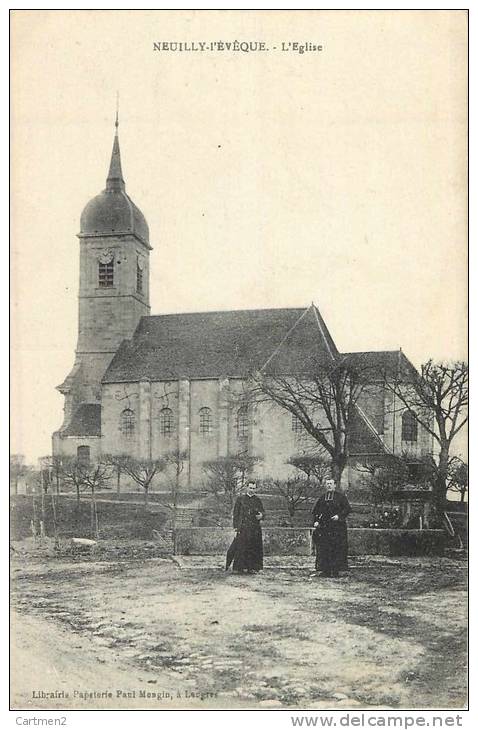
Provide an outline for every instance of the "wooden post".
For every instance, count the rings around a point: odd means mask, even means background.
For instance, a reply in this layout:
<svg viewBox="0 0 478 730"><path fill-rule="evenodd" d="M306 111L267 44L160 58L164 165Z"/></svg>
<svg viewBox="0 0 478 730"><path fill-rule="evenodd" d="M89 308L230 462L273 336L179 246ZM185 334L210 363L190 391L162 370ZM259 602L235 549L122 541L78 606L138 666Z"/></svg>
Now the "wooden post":
<svg viewBox="0 0 478 730"><path fill-rule="evenodd" d="M37 533L37 529L36 524L37 519L36 510L35 491L33 491L32 494L32 511L31 530L33 539L36 544Z"/></svg>
<svg viewBox="0 0 478 730"><path fill-rule="evenodd" d="M41 542L45 536L45 504L44 497L45 493L44 484L44 472L42 464L40 465L41 475L41 508L40 531L40 536Z"/></svg>
<svg viewBox="0 0 478 730"><path fill-rule="evenodd" d="M94 505L95 525L95 539L98 540L99 538L99 530L98 515L96 498L95 496Z"/></svg>
<svg viewBox="0 0 478 730"><path fill-rule="evenodd" d="M91 527L91 534L93 539L97 540L99 536L99 530L98 519L96 497L96 493L93 487L91 490L91 506L90 513L91 517L90 521Z"/></svg>
<svg viewBox="0 0 478 730"><path fill-rule="evenodd" d="M55 548L58 548L59 544L58 535L57 512L56 507L56 501L52 490L51 496L53 520L54 540Z"/></svg>
<svg viewBox="0 0 478 730"><path fill-rule="evenodd" d="M94 508L93 489L92 491L90 503L90 534L92 539L94 539L94 529L95 525L94 512Z"/></svg>

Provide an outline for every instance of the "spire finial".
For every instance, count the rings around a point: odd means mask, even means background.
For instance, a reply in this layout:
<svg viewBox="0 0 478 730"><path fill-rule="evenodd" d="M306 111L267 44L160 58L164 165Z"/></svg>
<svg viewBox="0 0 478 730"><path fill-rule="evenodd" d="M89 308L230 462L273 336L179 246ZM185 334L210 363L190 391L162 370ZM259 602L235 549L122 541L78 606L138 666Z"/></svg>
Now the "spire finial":
<svg viewBox="0 0 478 730"><path fill-rule="evenodd" d="M124 190L125 186L121 167L121 163L118 132L119 122L119 93L117 90L116 96L115 134L113 143L113 147L107 181L107 190Z"/></svg>

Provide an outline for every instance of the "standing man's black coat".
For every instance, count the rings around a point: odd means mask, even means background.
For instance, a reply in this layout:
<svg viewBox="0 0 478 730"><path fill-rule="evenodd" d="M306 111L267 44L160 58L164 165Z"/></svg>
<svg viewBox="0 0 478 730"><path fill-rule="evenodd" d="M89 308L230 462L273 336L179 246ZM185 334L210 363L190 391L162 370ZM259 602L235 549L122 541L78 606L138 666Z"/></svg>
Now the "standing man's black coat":
<svg viewBox="0 0 478 730"><path fill-rule="evenodd" d="M264 507L258 496L245 494L238 497L234 506L233 521L233 526L237 531L236 545L233 566L233 571L257 571L263 569L263 548L261 522L258 516L262 515L262 520L265 516Z"/></svg>
<svg viewBox="0 0 478 730"><path fill-rule="evenodd" d="M316 548L316 570L321 572L328 576L337 576L339 571L347 569L348 546L346 518L352 509L345 495L332 489L320 497L313 510L314 523L318 523L314 533L314 541ZM339 519L332 519L335 515Z"/></svg>

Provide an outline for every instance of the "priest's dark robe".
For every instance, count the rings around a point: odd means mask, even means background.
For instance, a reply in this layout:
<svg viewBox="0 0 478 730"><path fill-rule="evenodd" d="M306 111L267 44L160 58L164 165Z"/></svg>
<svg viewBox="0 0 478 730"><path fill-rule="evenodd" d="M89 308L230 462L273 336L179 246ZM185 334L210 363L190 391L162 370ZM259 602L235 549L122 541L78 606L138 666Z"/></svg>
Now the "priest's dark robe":
<svg viewBox="0 0 478 730"><path fill-rule="evenodd" d="M236 551L237 541L237 536L235 536L232 542L227 551L226 557L226 561L225 570L227 571L229 568L234 559Z"/></svg>
<svg viewBox="0 0 478 730"><path fill-rule="evenodd" d="M350 512L351 508L346 496L340 492L330 490L320 497L313 510L314 521L319 523L314 532L314 541L316 548L316 570L320 571L327 575L337 575L339 571L347 569L348 547L346 518ZM331 519L336 515L338 516L338 520Z"/></svg>
<svg viewBox="0 0 478 730"><path fill-rule="evenodd" d="M259 514L265 517L264 508L262 502L257 496L244 494L238 497L234 506L233 519L233 525L237 532L236 542L233 566L233 571L252 571L263 570L263 548L261 522L258 518Z"/></svg>

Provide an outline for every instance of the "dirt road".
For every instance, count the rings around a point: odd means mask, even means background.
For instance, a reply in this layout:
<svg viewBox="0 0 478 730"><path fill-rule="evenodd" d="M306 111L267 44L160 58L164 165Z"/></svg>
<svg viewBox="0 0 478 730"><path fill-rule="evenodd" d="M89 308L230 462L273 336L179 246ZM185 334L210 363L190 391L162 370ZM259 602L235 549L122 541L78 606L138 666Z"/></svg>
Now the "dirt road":
<svg viewBox="0 0 478 730"><path fill-rule="evenodd" d="M274 559L260 576L225 575L215 558L183 558L183 569L166 560L81 562L54 559L47 563L22 557L14 560L14 601L17 613L13 622L13 706L18 708L141 707L151 709L206 707L291 708L450 707L463 708L466 702L466 565L448 559L356 559L348 575L336 582L311 578L309 561Z"/></svg>

